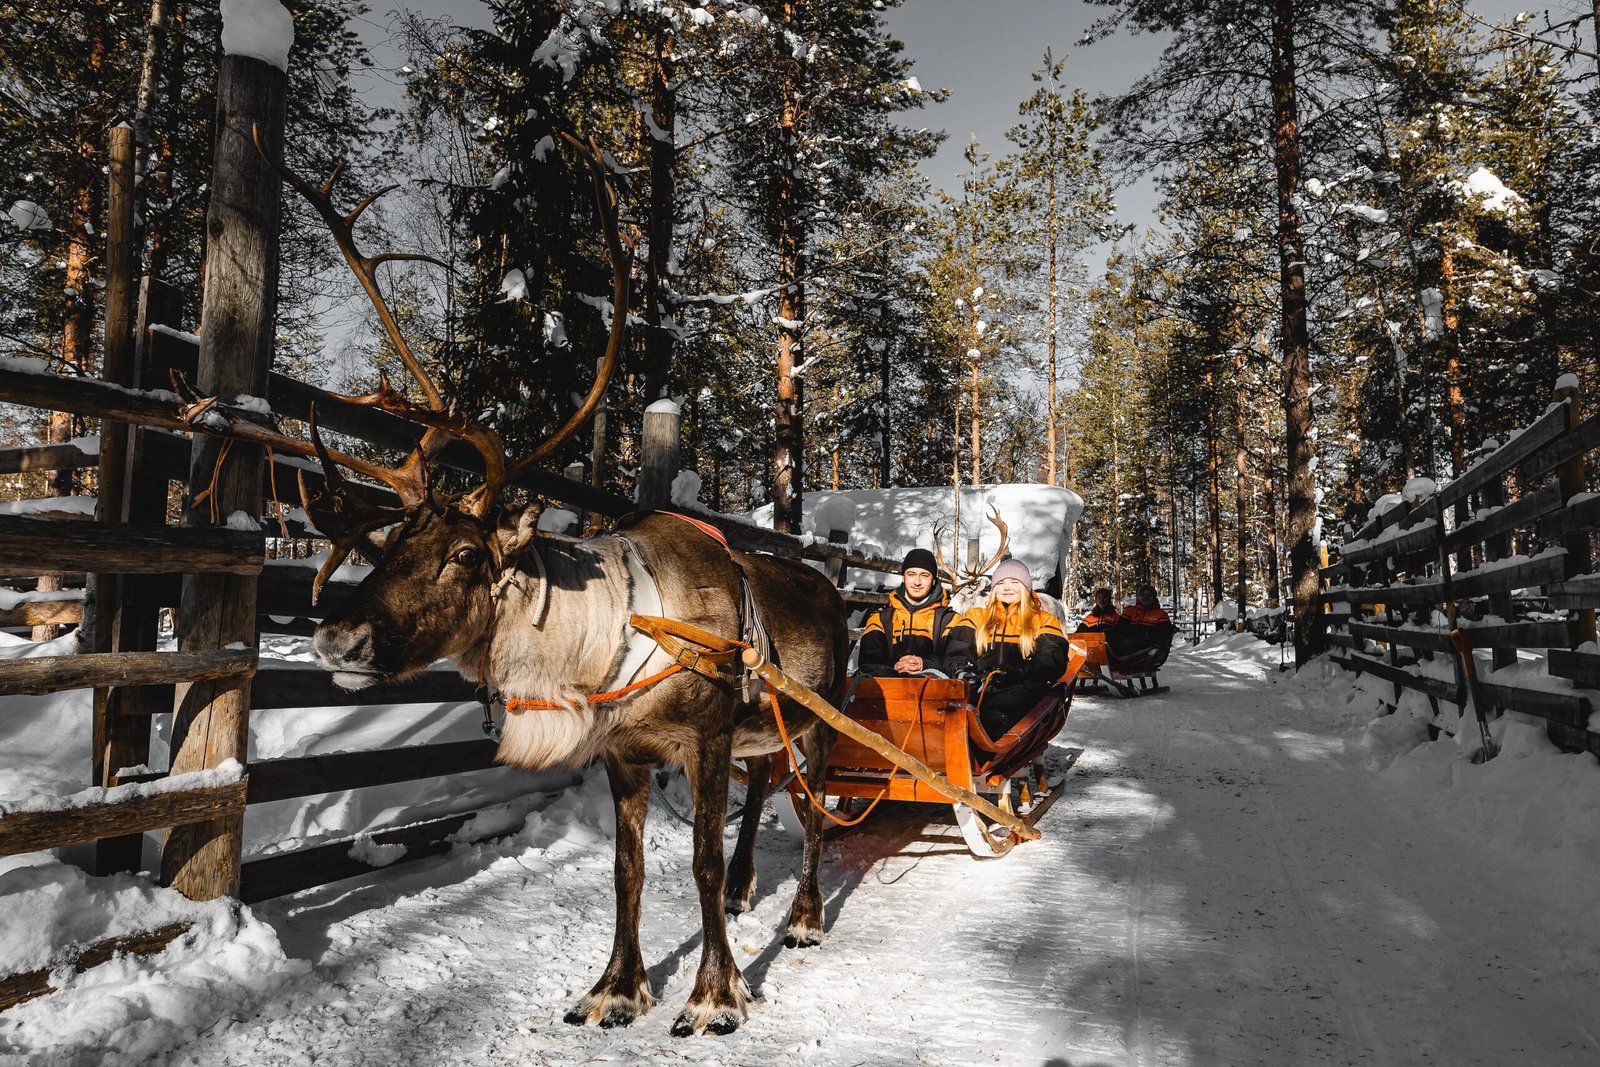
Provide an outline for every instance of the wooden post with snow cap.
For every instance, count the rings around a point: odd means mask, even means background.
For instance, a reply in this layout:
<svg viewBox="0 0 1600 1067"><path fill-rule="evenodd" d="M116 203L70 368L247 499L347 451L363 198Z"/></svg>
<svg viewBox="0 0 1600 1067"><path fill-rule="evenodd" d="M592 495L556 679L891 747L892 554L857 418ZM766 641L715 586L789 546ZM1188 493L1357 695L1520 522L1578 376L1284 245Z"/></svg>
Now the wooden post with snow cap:
<svg viewBox="0 0 1600 1067"><path fill-rule="evenodd" d="M1592 563L1589 532L1579 532L1562 537L1562 545L1567 551L1567 576L1591 573ZM1579 382L1577 374L1567 373L1558 378L1554 391L1555 402L1566 404L1566 433L1575 433L1581 421L1578 402ZM1574 496L1586 490L1585 457L1580 453L1558 468L1557 473L1563 505ZM1594 609L1582 609L1575 613L1576 639L1579 643L1597 640L1596 615Z"/></svg>
<svg viewBox="0 0 1600 1067"><path fill-rule="evenodd" d="M253 144L253 127L265 152L281 157L283 151L288 52L293 26L284 10L278 27L223 25L224 54L219 68L211 196L206 226L207 248L197 385L200 393L225 397L265 395L274 345L282 181ZM251 681L245 676L176 685L170 774L213 768L230 759L245 763ZM214 573L184 575L178 619L178 644L181 651L256 647L257 577ZM189 499L206 496L185 515L186 525L223 524L237 511L253 522L262 514L262 449L197 433L191 449ZM239 894L243 820L241 813L170 830L162 848L162 881L197 901Z"/></svg>
<svg viewBox="0 0 1600 1067"><path fill-rule="evenodd" d="M668 508L672 501L672 484L679 470L681 417L678 404L668 398L651 403L643 416L641 463L636 499L642 510Z"/></svg>

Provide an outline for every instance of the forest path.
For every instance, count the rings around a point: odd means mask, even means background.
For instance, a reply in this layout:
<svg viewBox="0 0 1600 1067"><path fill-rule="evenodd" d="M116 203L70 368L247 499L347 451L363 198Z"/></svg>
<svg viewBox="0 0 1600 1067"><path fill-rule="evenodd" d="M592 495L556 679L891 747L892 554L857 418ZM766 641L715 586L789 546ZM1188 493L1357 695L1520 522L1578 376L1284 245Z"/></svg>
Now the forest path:
<svg viewBox="0 0 1600 1067"><path fill-rule="evenodd" d="M216 1028L187 1045L175 1062L190 1064L579 1064L584 1063L1141 1065L1578 1065L1600 1058L1591 1020L1600 996L1598 960L1553 925L1560 909L1503 857L1426 821L1406 819L1332 729L1313 724L1301 704L1322 697L1313 681L1282 680L1255 658L1205 650L1175 654L1164 676L1172 692L1138 700L1079 698L1050 759L1064 764L1068 747L1084 750L1042 826L1044 837L995 862L971 859L943 810L899 805L830 844L823 873L829 932L822 948L800 952L781 948L798 845L770 826L761 840L756 908L730 924L735 953L759 999L743 1029L730 1037L675 1040L667 1032L691 986L700 949L686 828L658 804L648 826L644 945L659 1007L627 1029L569 1028L560 1017L601 971L611 942L611 862L603 781L563 796L517 837L442 862L316 891L256 910L278 928L286 951L314 961L314 973L255 1018Z"/></svg>

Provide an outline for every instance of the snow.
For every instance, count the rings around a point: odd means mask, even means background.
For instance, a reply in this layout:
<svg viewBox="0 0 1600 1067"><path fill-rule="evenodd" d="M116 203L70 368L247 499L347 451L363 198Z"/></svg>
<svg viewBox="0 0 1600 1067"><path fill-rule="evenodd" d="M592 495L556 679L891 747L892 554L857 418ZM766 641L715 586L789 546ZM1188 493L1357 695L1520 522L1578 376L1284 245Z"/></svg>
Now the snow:
<svg viewBox="0 0 1600 1067"><path fill-rule="evenodd" d="M17 516L41 514L60 514L80 516L90 518L94 516L98 497L77 495L75 496L51 497L19 500L0 503L0 515L12 515Z"/></svg>
<svg viewBox="0 0 1600 1067"><path fill-rule="evenodd" d="M947 563L956 558L965 566L967 539L978 537L980 561L986 560L999 549L999 531L986 517L993 507L1009 527L1009 554L1027 564L1039 589L1061 570L1072 526L1082 514L1083 500L1069 489L1028 483L962 486L960 539L953 538L954 492L950 487L918 487L852 490L808 494L804 499L804 530L825 541L830 529L818 520L818 508L830 522L844 506L839 497L856 507L849 544L852 548L897 561L914 547L935 548L935 531L943 531L942 553ZM754 512L750 521L770 529L773 509L768 504ZM846 576L847 581L881 582L883 574L852 570Z"/></svg>
<svg viewBox="0 0 1600 1067"><path fill-rule="evenodd" d="M44 208L31 200L19 199L13 203L7 212L7 218L17 229L25 232L51 230L52 220Z"/></svg>
<svg viewBox="0 0 1600 1067"><path fill-rule="evenodd" d="M1554 391L1559 392L1563 390L1577 390L1580 386L1580 382L1578 376L1574 373L1569 372L1559 376L1554 386Z"/></svg>
<svg viewBox="0 0 1600 1067"><path fill-rule="evenodd" d="M1482 198L1481 203L1484 210L1499 214L1514 215L1526 208L1526 202L1520 195L1506 187L1496 175L1484 167L1479 167L1461 181L1449 183L1450 188L1458 195L1466 199Z"/></svg>
<svg viewBox="0 0 1600 1067"><path fill-rule="evenodd" d="M1437 485L1433 479L1425 477L1412 477L1406 482L1402 494L1405 501L1415 504L1437 493Z"/></svg>
<svg viewBox="0 0 1600 1067"><path fill-rule="evenodd" d="M647 407L646 413L665 414L678 417L681 413L681 405L676 401L670 398L663 398L655 401Z"/></svg>
<svg viewBox="0 0 1600 1067"><path fill-rule="evenodd" d="M758 998L744 1027L728 1038L673 1039L667 1031L693 984L700 935L687 829L662 802L688 810L681 776L658 787L647 827L643 946L658 1007L626 1029L571 1028L560 1017L599 974L611 944L613 819L603 771L523 811L490 818L505 837L248 908L194 903L133 877L92 878L39 854L0 870L0 949L13 968L63 960L71 946L184 918L197 926L163 953L52 976L59 991L0 1014L0 1058L34 1065L171 1063L193 1067L388 1062L475 1065L686 1062L725 1065L1034 1063L1135 1064L1592 1064L1600 1054L1591 1021L1600 986L1591 889L1600 872L1600 763L1554 750L1535 721L1510 715L1491 724L1501 755L1474 765L1475 726L1428 742L1428 702L1408 692L1395 714L1382 714L1391 686L1316 662L1296 675L1279 673L1279 647L1226 632L1175 653L1161 676L1173 691L1134 703L1080 696L1045 762L1058 772L1081 750L1038 840L988 864L970 858L942 806L887 806L824 848L827 942L809 951L781 947L799 852L767 812L758 841L755 908L728 921L735 957ZM395 850L356 835L350 854L375 866Z"/></svg>
<svg viewBox="0 0 1600 1067"><path fill-rule="evenodd" d="M255 58L287 72L289 54L294 38L293 20L290 14L278 0L222 0L221 7L223 22L221 35L224 54Z"/></svg>

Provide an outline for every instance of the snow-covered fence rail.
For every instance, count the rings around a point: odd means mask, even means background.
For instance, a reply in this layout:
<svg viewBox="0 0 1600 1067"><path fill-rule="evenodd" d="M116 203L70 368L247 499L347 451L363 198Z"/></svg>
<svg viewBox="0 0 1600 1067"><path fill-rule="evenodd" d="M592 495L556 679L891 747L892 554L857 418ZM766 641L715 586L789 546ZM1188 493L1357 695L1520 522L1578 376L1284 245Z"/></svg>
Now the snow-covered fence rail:
<svg viewBox="0 0 1600 1067"><path fill-rule="evenodd" d="M1600 444L1600 414L1580 421L1576 411L1576 381L1570 375L1557 384L1556 403L1535 422L1485 454L1456 479L1437 489L1418 479L1403 494L1380 499L1366 524L1342 545L1338 561L1322 569L1333 660L1341 666L1392 683L1396 706L1408 690L1428 700L1437 727L1450 733L1471 699L1486 713L1517 712L1544 718L1551 738L1563 747L1600 753L1600 731L1593 725L1597 707L1589 690L1600 687L1600 647L1595 644L1595 609L1600 607L1600 576L1591 574L1592 538L1600 523L1600 496L1586 491L1585 460ZM1490 652L1471 681L1449 638L1459 628L1472 648ZM1441 716L1440 704L1454 705L1455 715Z"/></svg>

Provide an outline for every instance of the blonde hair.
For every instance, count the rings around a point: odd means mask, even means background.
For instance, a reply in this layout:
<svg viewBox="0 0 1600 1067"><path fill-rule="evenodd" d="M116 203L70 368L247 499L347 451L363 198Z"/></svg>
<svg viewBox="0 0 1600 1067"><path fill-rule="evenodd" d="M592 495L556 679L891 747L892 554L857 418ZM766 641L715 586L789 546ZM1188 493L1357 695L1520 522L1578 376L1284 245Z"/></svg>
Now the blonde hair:
<svg viewBox="0 0 1600 1067"><path fill-rule="evenodd" d="M976 628L976 651L981 655L989 649L996 634L1003 631L1017 633L1019 649L1024 659L1031 657L1044 624L1043 604L1032 590L1024 590L1026 595L1013 607L1003 604L991 596L990 602L980 610Z"/></svg>

